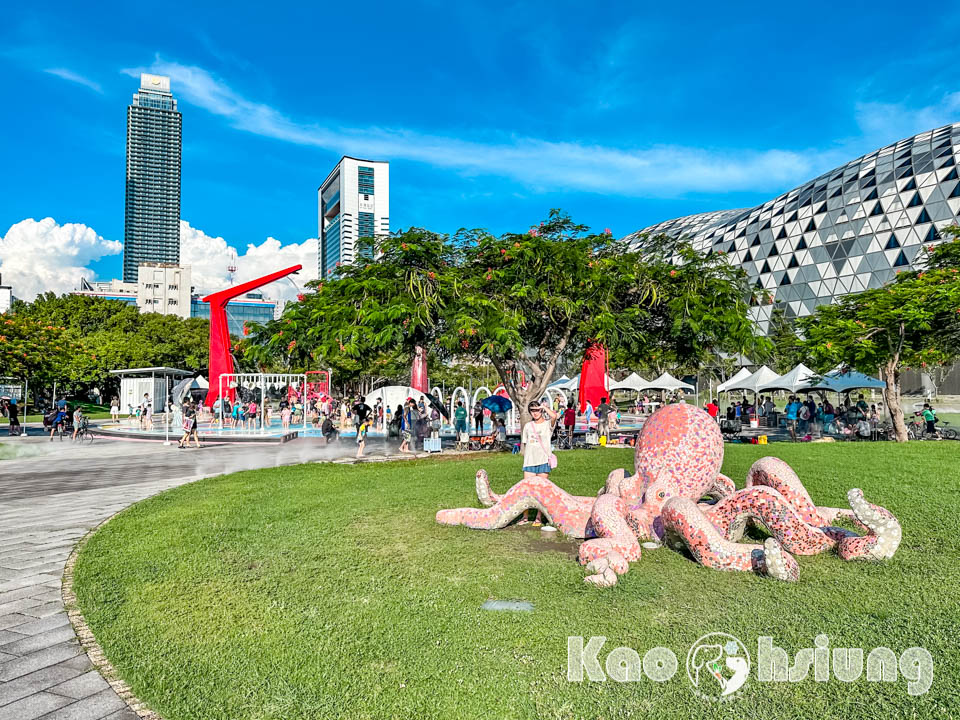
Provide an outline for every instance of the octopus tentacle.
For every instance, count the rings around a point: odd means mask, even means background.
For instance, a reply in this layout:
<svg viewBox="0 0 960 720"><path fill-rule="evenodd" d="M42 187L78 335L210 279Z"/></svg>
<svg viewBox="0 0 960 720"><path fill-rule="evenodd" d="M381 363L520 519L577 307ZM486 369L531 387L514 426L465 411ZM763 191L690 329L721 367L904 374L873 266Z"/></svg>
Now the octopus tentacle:
<svg viewBox="0 0 960 720"><path fill-rule="evenodd" d="M821 516L817 507L793 469L784 461L774 457L765 457L758 460L753 464L748 472L746 482L746 488L757 486L766 486L774 489L799 513L804 522L816 527L820 527L828 524L828 519Z"/></svg>
<svg viewBox="0 0 960 720"><path fill-rule="evenodd" d="M485 507L491 507L501 500L503 496L492 492L489 481L488 474L484 469L479 469L476 474L476 490L479 502Z"/></svg>
<svg viewBox="0 0 960 720"><path fill-rule="evenodd" d="M775 489L764 486L754 486L740 491L718 503L706 511L705 516L727 540L734 541L741 539L747 520L754 520L762 523L787 551L794 554L807 555L817 554L833 547L836 542L818 527L805 522L796 508Z"/></svg>
<svg viewBox="0 0 960 720"><path fill-rule="evenodd" d="M507 526L527 510L535 509L545 514L558 529L571 537L582 538L587 536L591 508L596 500L592 498L570 495L547 479L535 478L520 481L499 498L495 504L484 509L470 508L459 508L437 511L436 521L441 524L466 526L477 529L499 529Z"/></svg>
<svg viewBox="0 0 960 720"><path fill-rule="evenodd" d="M671 544L677 550L685 545L698 563L712 569L750 572L790 581L798 579L799 569L795 559L772 537L762 546L755 544L744 544L731 541L722 535L700 506L688 498L672 497L663 505L662 520Z"/></svg>
<svg viewBox="0 0 960 720"><path fill-rule="evenodd" d="M579 551L579 560L594 574L585 578L586 582L606 587L616 583L616 575L625 573L628 568L628 563L639 559L641 552L640 546L636 536L625 520L626 509L622 499L614 494L604 494L597 498L591 516L592 525L597 537L581 544Z"/></svg>
<svg viewBox="0 0 960 720"><path fill-rule="evenodd" d="M708 497L718 501L730 496L736 492L735 482L731 479L719 472L713 483L703 494L704 497Z"/></svg>
<svg viewBox="0 0 960 720"><path fill-rule="evenodd" d="M855 488L848 491L848 501L857 520L870 531L864 536L852 536L842 539L838 545L838 553L841 558L847 560L859 559L872 560L883 560L891 558L898 548L902 538L902 529L895 517L885 508L872 504L865 500L862 490Z"/></svg>

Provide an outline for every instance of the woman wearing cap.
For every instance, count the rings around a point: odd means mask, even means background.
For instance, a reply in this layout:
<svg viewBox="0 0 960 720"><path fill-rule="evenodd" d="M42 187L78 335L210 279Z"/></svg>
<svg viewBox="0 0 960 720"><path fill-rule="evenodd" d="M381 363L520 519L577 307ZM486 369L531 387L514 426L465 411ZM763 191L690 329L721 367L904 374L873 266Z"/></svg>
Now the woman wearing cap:
<svg viewBox="0 0 960 720"><path fill-rule="evenodd" d="M527 407L533 419L523 427L521 438L523 457L523 465L524 481L536 477L547 478L551 470L551 457L555 458L551 451L551 440L553 423L557 418L557 414L550 408L538 402L531 402Z"/></svg>

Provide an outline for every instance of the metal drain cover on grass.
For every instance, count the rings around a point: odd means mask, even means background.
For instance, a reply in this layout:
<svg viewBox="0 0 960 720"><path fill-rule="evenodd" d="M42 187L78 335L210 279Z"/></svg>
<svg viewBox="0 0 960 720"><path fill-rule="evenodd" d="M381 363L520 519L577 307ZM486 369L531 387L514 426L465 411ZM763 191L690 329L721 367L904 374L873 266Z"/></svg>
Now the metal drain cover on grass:
<svg viewBox="0 0 960 720"><path fill-rule="evenodd" d="M526 601L508 600L487 600L481 607L481 609L492 611L502 611L525 612L533 611L534 607L532 603Z"/></svg>

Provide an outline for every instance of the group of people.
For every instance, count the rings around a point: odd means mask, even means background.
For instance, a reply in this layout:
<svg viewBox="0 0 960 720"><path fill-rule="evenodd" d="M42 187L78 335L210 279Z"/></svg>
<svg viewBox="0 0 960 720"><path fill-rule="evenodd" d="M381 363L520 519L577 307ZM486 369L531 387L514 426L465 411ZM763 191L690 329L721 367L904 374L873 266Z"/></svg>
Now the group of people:
<svg viewBox="0 0 960 720"><path fill-rule="evenodd" d="M777 423L780 415L784 417L785 427L792 440L809 439L815 434L833 434L873 439L879 438L880 415L876 404L868 404L861 393L855 402L848 395L839 406L835 406L825 397L819 403L810 394L804 399L791 393L782 411L778 410L772 396L761 396L755 405L747 400L727 406L723 418L719 418L720 409L716 398L707 402L703 407L711 416L730 427L754 418L767 417L769 422Z"/></svg>

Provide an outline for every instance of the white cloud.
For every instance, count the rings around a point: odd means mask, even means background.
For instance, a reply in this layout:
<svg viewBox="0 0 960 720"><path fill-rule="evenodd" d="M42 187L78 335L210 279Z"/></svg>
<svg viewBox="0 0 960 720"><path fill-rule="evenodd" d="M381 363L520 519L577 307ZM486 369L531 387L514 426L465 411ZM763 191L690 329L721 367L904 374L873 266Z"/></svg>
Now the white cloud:
<svg viewBox="0 0 960 720"><path fill-rule="evenodd" d="M40 292L53 291L59 294L77 287L81 278L92 279L95 273L85 266L106 256L120 254L123 244L114 240L106 240L87 225L71 223L60 225L51 217L39 221L29 218L12 225L0 241L0 270L5 284L11 285L16 296L30 301Z"/></svg>
<svg viewBox="0 0 960 720"><path fill-rule="evenodd" d="M121 254L122 242L105 239L87 225L70 223L59 225L52 217L41 220L26 219L13 225L0 240L0 273L5 284L12 286L15 296L31 301L38 293L50 291L60 294L79 288L81 278L91 280L98 279L88 265L104 257ZM213 292L229 286L228 266L236 265L234 282L238 283L297 264L303 265L303 270L290 278L294 281L282 280L264 288L265 294L270 298L292 300L308 281L317 277L317 239L311 238L300 243L282 244L277 239L269 237L259 244L250 243L241 252L233 251L224 238L211 236L181 220L181 264L192 267L192 283L200 294Z"/></svg>
<svg viewBox="0 0 960 720"><path fill-rule="evenodd" d="M68 81L76 83L102 94L103 90L100 84L84 76L69 69L63 68L48 68L43 71Z"/></svg>
<svg viewBox="0 0 960 720"><path fill-rule="evenodd" d="M225 288L229 285L228 266L234 265L237 269L233 280L236 284L297 264L303 265L303 270L291 278L297 287L287 280L281 280L264 288L265 295L272 298L289 300L294 299L308 281L317 278L317 238L311 238L299 243L283 245L273 237L268 237L258 245L250 243L243 252L235 252L222 237L212 237L181 219L181 264L191 266L192 283L199 293L209 293Z"/></svg>
<svg viewBox="0 0 960 720"><path fill-rule="evenodd" d="M357 156L412 160L465 173L508 177L535 188L616 193L620 195L669 196L693 192L752 190L774 190L800 183L847 159L834 150L828 152L777 150L758 151L742 150L721 151L670 145L631 149L567 142L559 142L499 133L492 134L490 142L468 140L398 128L372 127L357 128L337 127L328 122L297 122L269 105L249 100L203 68L164 60L158 57L150 67L123 70L131 76L147 71L172 77L174 92L185 100L229 121L237 129L285 141Z"/></svg>
<svg viewBox="0 0 960 720"><path fill-rule="evenodd" d="M960 91L946 94L937 101L929 105L912 107L904 103L863 102L856 104L856 117L858 125L871 146L871 150L919 133L955 122L960 118Z"/></svg>

